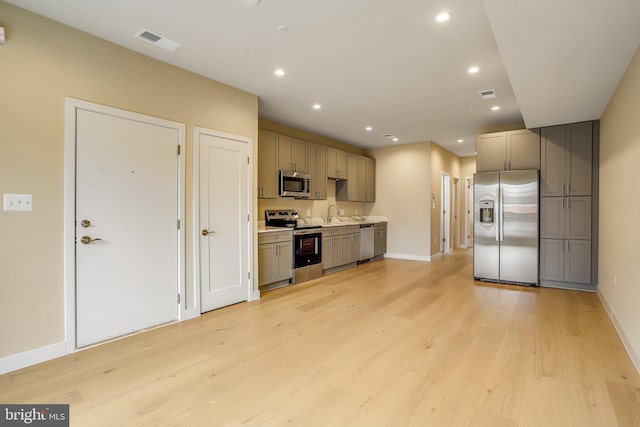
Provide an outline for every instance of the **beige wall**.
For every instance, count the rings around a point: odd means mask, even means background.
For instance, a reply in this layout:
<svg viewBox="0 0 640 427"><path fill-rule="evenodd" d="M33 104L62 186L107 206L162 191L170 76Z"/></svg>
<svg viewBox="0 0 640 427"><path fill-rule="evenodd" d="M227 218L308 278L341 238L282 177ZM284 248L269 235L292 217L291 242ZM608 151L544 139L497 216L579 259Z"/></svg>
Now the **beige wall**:
<svg viewBox="0 0 640 427"><path fill-rule="evenodd" d="M180 122L187 124L186 169L187 183L187 270L191 275L191 192L192 126L196 125L250 137L257 141L258 117L258 100L255 96L152 59L4 3L0 2L0 24L6 28L7 42L0 49L0 95L0 193L33 193L33 212L0 212L0 357L38 348L64 340L63 261L63 245L64 103L67 96ZM257 143L254 143L254 156L257 160Z"/></svg>
<svg viewBox="0 0 640 427"><path fill-rule="evenodd" d="M431 153L431 214L430 227L431 231L430 248L430 254L432 255L440 253L440 242L442 238L442 232L441 228L442 224L442 172L446 173L450 175L450 196L451 202L446 211L453 214L454 210L454 192L455 178L460 178L459 188L463 188L463 177L461 176L460 159L454 154L436 144L432 144ZM456 221L452 216L450 224L450 240L454 239L455 229L460 230L460 215ZM458 207L460 202L460 195L463 191L458 191Z"/></svg>
<svg viewBox="0 0 640 427"><path fill-rule="evenodd" d="M638 264L640 257L640 248L637 244L640 240L640 192L638 188L638 166L640 162L640 49L628 67L601 119L600 145L599 262L598 287L631 346L636 366L640 367L640 271ZM612 286L614 274L616 278L616 287Z"/></svg>
<svg viewBox="0 0 640 427"><path fill-rule="evenodd" d="M370 155L376 159L376 202L371 206L367 204L367 213L371 215L384 215L389 217L388 232L388 254L392 256L399 256L427 260L430 255L429 245L430 235L430 217L431 213L429 208L431 187L430 165L432 142L420 142L370 150Z"/></svg>

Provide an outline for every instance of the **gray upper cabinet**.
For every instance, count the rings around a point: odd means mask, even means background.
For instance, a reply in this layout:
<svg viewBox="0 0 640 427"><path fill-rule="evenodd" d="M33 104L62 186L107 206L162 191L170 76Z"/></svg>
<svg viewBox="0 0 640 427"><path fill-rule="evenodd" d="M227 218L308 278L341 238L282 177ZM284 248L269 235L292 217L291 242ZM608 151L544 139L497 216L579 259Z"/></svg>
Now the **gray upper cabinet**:
<svg viewBox="0 0 640 427"><path fill-rule="evenodd" d="M279 136L275 133L260 130L258 140L258 198L276 198L279 196L278 187L278 142Z"/></svg>
<svg viewBox="0 0 640 427"><path fill-rule="evenodd" d="M366 158L365 186L365 195L364 202L375 202L375 160L371 158Z"/></svg>
<svg viewBox="0 0 640 427"><path fill-rule="evenodd" d="M524 129L522 130L512 131L506 132L507 136L507 162L508 170L540 170L540 137L539 130L530 130Z"/></svg>
<svg viewBox="0 0 640 427"><path fill-rule="evenodd" d="M476 172L482 172L500 171L504 170L506 163L506 135L503 133L494 133L490 134L478 135L476 145Z"/></svg>
<svg viewBox="0 0 640 427"><path fill-rule="evenodd" d="M346 179L341 179L336 182L336 201L342 201L371 202L375 201L375 161L374 159L350 153L346 154Z"/></svg>
<svg viewBox="0 0 640 427"><path fill-rule="evenodd" d="M308 152L307 165L311 176L310 187L310 194L309 199L323 200L327 198L327 148L326 146L309 143L308 146Z"/></svg>
<svg viewBox="0 0 640 427"><path fill-rule="evenodd" d="M343 179L347 177L347 153L341 150L329 147L327 151L327 161L328 177L336 179Z"/></svg>
<svg viewBox="0 0 640 427"><path fill-rule="evenodd" d="M278 153L278 159L279 169L285 171L308 172L307 161L307 142L282 135L279 136Z"/></svg>
<svg viewBox="0 0 640 427"><path fill-rule="evenodd" d="M590 122L568 125L567 134L567 147L568 159L567 170L568 174L567 185L567 195L572 196L584 196L592 194L592 153L593 149L592 122Z"/></svg>
<svg viewBox="0 0 640 427"><path fill-rule="evenodd" d="M591 195L592 169L592 122L587 122L544 128L541 135L541 196L584 196Z"/></svg>
<svg viewBox="0 0 640 427"><path fill-rule="evenodd" d="M511 170L525 170L540 169L540 136L538 130L531 130L524 129L511 131L500 132L478 135L476 143L476 172L485 172Z"/></svg>

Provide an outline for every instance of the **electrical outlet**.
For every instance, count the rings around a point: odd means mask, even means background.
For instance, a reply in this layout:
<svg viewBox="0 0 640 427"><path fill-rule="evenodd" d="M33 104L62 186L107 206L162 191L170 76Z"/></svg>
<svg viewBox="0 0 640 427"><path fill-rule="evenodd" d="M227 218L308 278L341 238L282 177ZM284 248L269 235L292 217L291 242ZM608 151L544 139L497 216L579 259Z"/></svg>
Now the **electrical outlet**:
<svg viewBox="0 0 640 427"><path fill-rule="evenodd" d="M311 209L307 209L306 212L306 216L309 217L311 216Z"/></svg>
<svg viewBox="0 0 640 427"><path fill-rule="evenodd" d="M340 209L340 211L339 215L344 215L344 209Z"/></svg>
<svg viewBox="0 0 640 427"><path fill-rule="evenodd" d="M616 287L617 285L617 276L615 273L613 276L613 282L612 280L613 287Z"/></svg>
<svg viewBox="0 0 640 427"><path fill-rule="evenodd" d="M355 215L358 215L358 209L355 209Z"/></svg>
<svg viewBox="0 0 640 427"><path fill-rule="evenodd" d="M32 194L4 194L3 199L4 211L32 211Z"/></svg>

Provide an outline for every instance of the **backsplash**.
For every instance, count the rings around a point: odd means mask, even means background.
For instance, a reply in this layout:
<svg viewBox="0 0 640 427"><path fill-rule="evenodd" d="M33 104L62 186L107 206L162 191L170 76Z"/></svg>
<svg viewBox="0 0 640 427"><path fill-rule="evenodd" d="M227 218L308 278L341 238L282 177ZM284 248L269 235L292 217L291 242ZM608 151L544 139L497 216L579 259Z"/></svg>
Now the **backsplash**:
<svg viewBox="0 0 640 427"><path fill-rule="evenodd" d="M329 180L327 188L327 200L307 200L288 197L273 199L258 199L258 220L264 220L264 213L265 209L275 210L280 209L296 209L300 218L304 218L313 217L318 218L327 216L327 208L332 205L336 205L338 209L337 214L335 208L331 208L331 215L351 216L356 215L362 216L369 215L374 203L354 202L336 201L335 196L335 181Z"/></svg>

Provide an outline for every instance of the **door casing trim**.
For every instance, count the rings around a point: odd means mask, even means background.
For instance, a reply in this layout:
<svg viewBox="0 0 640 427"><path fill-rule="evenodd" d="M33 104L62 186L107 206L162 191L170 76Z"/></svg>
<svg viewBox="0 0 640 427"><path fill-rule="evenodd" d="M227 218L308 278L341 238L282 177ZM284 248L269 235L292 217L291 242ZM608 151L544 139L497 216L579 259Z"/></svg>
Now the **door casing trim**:
<svg viewBox="0 0 640 427"><path fill-rule="evenodd" d="M186 318L193 318L201 315L201 302L200 253L200 205L199 194L200 188L199 183L200 135L208 135L248 144L249 165L247 169L247 208L250 219L247 223L247 249L249 278L247 278L247 301L259 299L259 292L253 292L254 275L253 270L253 225L254 221L253 214L253 174L252 170L253 160L253 138L224 132L203 127L194 126L192 131L193 145L192 174L192 195L193 205L192 226L193 278L192 288L193 304L187 309Z"/></svg>
<svg viewBox="0 0 640 427"><path fill-rule="evenodd" d="M64 183L64 297L65 329L65 353L69 354L76 351L76 282L75 241L76 179L76 110L81 109L161 126L176 130L178 134L178 143L181 153L178 157L178 219L181 225L178 231L178 291L181 296L178 308L178 321L184 320L186 316L185 305L185 258L186 254L185 235L185 124L158 118L151 116L68 97L65 97Z"/></svg>

